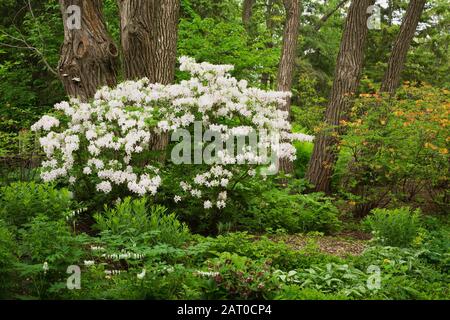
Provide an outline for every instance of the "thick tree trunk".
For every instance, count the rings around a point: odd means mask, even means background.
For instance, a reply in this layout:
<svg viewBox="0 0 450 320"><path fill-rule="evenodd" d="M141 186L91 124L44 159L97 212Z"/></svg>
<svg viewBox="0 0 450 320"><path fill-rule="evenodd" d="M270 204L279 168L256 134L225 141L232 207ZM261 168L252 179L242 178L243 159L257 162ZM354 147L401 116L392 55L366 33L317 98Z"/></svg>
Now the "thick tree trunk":
<svg viewBox="0 0 450 320"><path fill-rule="evenodd" d="M153 22L152 11L153 1L145 0L138 1L134 0L118 0L118 3L120 15L121 39L123 62L124 75L127 80L137 80L146 77L150 78L152 74L151 64L154 57L154 52L152 42L152 36Z"/></svg>
<svg viewBox="0 0 450 320"><path fill-rule="evenodd" d="M284 32L282 50L280 62L278 70L277 81L277 91L291 91L294 74L297 52L297 48L299 29L299 5L298 0L284 0L284 3L286 11L286 22ZM286 111L290 112L290 100L283 108Z"/></svg>
<svg viewBox="0 0 450 320"><path fill-rule="evenodd" d="M299 31L299 18L300 14L299 5L299 0L284 0L284 4L286 12L286 21L284 30L282 51L277 78L277 91L291 91L295 68L297 53L297 47ZM281 159L280 164L280 169L286 173L293 173L293 163L287 159ZM282 105L282 110L290 112L291 99L288 97L286 105Z"/></svg>
<svg viewBox="0 0 450 320"><path fill-rule="evenodd" d="M174 81L175 71L178 30L178 25L180 6L180 0L118 0L121 19L121 39L124 61L125 78L134 80L146 77L153 83L169 84ZM150 147L153 151L161 151L165 150L168 144L168 134L162 134L153 136ZM163 162L165 155L163 154L157 157Z"/></svg>
<svg viewBox="0 0 450 320"><path fill-rule="evenodd" d="M147 77L153 83L169 84L174 81L178 28L178 24L180 5L179 0L118 0L121 18L121 38L124 61L124 68L126 79L136 79Z"/></svg>
<svg viewBox="0 0 450 320"><path fill-rule="evenodd" d="M408 7L399 32L395 42L388 62L388 66L384 76L381 88L381 92L386 92L392 94L394 93L399 85L402 72L410 45L416 31L417 26L423 11L426 1L427 0L411 0Z"/></svg>
<svg viewBox="0 0 450 320"><path fill-rule="evenodd" d="M321 131L316 138L313 153L309 165L306 177L315 187L317 191L330 192L331 179L337 158L339 139L339 127L340 123L345 117L352 103L353 96L358 88L363 62L365 45L368 31L367 22L368 17L367 10L369 6L374 4L375 0L353 0L349 9L344 30L337 61L334 81L330 97L325 116L326 129Z"/></svg>
<svg viewBox="0 0 450 320"><path fill-rule="evenodd" d="M247 33L251 33L251 19L253 12L253 7L256 1L257 0L244 0L242 7L242 20L245 30L246 28Z"/></svg>
<svg viewBox="0 0 450 320"><path fill-rule="evenodd" d="M163 84L169 84L173 82L175 74L176 55L178 31L178 25L180 6L180 0L155 0L154 15L153 15L156 22L154 33L155 59L153 60L152 67L154 75L154 81Z"/></svg>
<svg viewBox="0 0 450 320"><path fill-rule="evenodd" d="M113 86L116 84L118 50L111 37L108 35L102 12L102 0L96 0L86 1L80 0L59 0L64 24L64 42L61 49L61 56L58 67L58 71L62 82L68 95L72 97L77 97L83 101L86 101L94 96L96 91L101 87L106 85ZM80 14L81 22L80 29L72 28L67 24L69 16L67 10L70 5L77 5L81 10Z"/></svg>

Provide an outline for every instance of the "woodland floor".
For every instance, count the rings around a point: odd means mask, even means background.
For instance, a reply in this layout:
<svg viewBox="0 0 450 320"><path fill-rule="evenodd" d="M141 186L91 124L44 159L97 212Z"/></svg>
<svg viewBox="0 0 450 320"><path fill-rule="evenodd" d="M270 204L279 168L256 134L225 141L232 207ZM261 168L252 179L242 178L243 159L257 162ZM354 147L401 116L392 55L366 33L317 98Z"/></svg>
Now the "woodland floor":
<svg viewBox="0 0 450 320"><path fill-rule="evenodd" d="M316 246L320 252L341 257L360 255L365 249L369 245L370 235L366 233L353 231L341 233L335 236L324 236L294 235L279 235L271 237L272 241L283 242L297 250L301 250L311 245Z"/></svg>

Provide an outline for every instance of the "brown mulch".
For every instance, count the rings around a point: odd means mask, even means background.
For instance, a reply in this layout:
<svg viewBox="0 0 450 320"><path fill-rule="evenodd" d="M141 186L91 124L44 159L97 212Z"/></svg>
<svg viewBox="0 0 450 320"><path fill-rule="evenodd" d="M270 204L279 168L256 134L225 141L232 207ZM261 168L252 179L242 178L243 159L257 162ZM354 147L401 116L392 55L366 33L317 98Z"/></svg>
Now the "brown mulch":
<svg viewBox="0 0 450 320"><path fill-rule="evenodd" d="M271 240L284 242L296 250L302 250L310 241L314 241L317 245L320 252L341 257L345 257L351 255L355 256L362 254L368 245L368 240L370 239L370 235L359 232L350 232L342 233L336 236L321 236L293 235L274 236Z"/></svg>

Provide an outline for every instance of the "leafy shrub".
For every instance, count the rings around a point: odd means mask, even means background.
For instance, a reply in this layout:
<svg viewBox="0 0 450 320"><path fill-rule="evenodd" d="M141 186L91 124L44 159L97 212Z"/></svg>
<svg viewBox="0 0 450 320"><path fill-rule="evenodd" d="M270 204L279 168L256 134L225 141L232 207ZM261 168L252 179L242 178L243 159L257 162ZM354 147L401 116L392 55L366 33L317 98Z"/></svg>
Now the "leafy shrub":
<svg viewBox="0 0 450 320"><path fill-rule="evenodd" d="M153 262L136 267L130 268L114 275L107 275L105 280L105 273L106 269L101 265L96 265L88 268L83 274L83 285L82 290L66 290L63 292L69 299L131 299L135 300L140 299L161 299L165 300L184 299L202 299L202 289L205 285L206 280L196 276L192 270L180 264L171 265L164 262Z"/></svg>
<svg viewBox="0 0 450 320"><path fill-rule="evenodd" d="M371 295L367 286L367 281L370 274L364 272L352 266L344 264L329 263L325 265L324 264L314 265L306 269L302 269L298 271L283 272L279 270L275 272L276 276L284 283L289 284L296 284L301 288L308 288L318 290L326 294L332 293L349 297L361 297Z"/></svg>
<svg viewBox="0 0 450 320"><path fill-rule="evenodd" d="M449 280L447 273L434 268L429 263L428 265L430 252L425 249L419 249L392 247L373 246L366 249L362 255L354 259L355 266L363 270L369 266L374 265L380 267L381 277L381 289L375 294L374 298L381 299L447 299L449 292L448 284Z"/></svg>
<svg viewBox="0 0 450 320"><path fill-rule="evenodd" d="M52 298L54 293L55 288L61 287L65 288L67 276L66 271L68 266L73 265L79 265L82 260L81 258L86 254L84 247L87 240L83 235L76 236L72 234L68 225L63 220L51 221L47 216L39 215L23 226L26 228L19 230L20 238L21 242L19 247L20 261L17 265L17 270L20 276L23 280L22 285L25 294L29 297Z"/></svg>
<svg viewBox="0 0 450 320"><path fill-rule="evenodd" d="M46 184L40 184L33 182L18 182L1 188L0 203L0 217L11 225L20 226L28 222L34 217L40 214L47 216L51 220L56 220L63 217L70 209L71 203L71 193L66 189L56 189L54 186Z"/></svg>
<svg viewBox="0 0 450 320"><path fill-rule="evenodd" d="M343 189L360 197L354 211L358 216L366 216L373 208L386 206L388 203L400 206L414 202L418 205L436 212L449 212L450 195L449 180L449 157L450 141L448 137L449 91L438 89L426 85L418 87L406 86L399 88L396 99L375 95L366 95L357 102L351 112L351 122L344 121L340 123L348 129L341 146L342 151L337 166L336 177Z"/></svg>
<svg viewBox="0 0 450 320"><path fill-rule="evenodd" d="M320 193L306 194L290 194L285 190L273 189L262 193L259 197L252 198L249 202L249 208L248 213L251 215L242 221L253 230L262 231L269 228L274 230L282 228L291 233L301 232L318 231L329 233L337 231L340 226L340 222L338 218L339 211L332 203L330 199L324 196Z"/></svg>
<svg viewBox="0 0 450 320"><path fill-rule="evenodd" d="M102 231L108 231L114 235L137 237L146 233L152 235L155 242L167 243L175 246L179 246L188 240L190 233L188 227L179 221L174 213L166 214L167 209L159 205L147 206L147 200L144 198L132 200L129 196L122 201L116 204L115 208L111 208L105 207L105 213L96 213L94 217L97 223L97 227Z"/></svg>
<svg viewBox="0 0 450 320"><path fill-rule="evenodd" d="M414 239L418 236L420 225L420 208L411 213L410 208L404 207L405 208L393 209L374 209L371 215L367 216L365 220L365 223L375 235L375 240L383 245L390 246L406 247L411 245Z"/></svg>
<svg viewBox="0 0 450 320"><path fill-rule="evenodd" d="M306 268L312 265L326 261L331 262L341 262L338 257L328 256L315 251L310 251L306 252L294 249L290 247L284 242L279 242L273 241L265 236L258 236L250 235L245 232L235 232L213 238L209 237L205 238L196 236L197 242L189 247L188 251L195 263L199 263L204 260L223 252L234 253L238 255L247 257L254 260L266 259L271 261L271 265L275 268L283 270L290 270L300 268Z"/></svg>
<svg viewBox="0 0 450 320"><path fill-rule="evenodd" d="M0 298L7 298L3 295L5 295L12 284L13 277L14 263L17 262L17 247L13 233L9 231L4 221L0 220Z"/></svg>
<svg viewBox="0 0 450 320"><path fill-rule="evenodd" d="M39 215L25 225L25 229L19 230L21 238L21 244L20 248L21 258L33 262L42 264L46 261L53 266L60 265L67 267L69 265L78 262L83 251L78 238L71 233L70 228L63 220L51 221L46 215Z"/></svg>
<svg viewBox="0 0 450 320"><path fill-rule="evenodd" d="M270 299L272 294L279 289L279 284L271 273L270 261L258 260L254 260L232 253L224 252L217 257L206 262L208 269L204 274L212 279L212 287L208 288L208 292L209 298L221 299L225 298L232 299L261 299L263 298Z"/></svg>
<svg viewBox="0 0 450 320"><path fill-rule="evenodd" d="M285 92L269 92L249 87L247 81L234 79L230 73L234 66L199 63L188 57L180 57L180 71L190 72L191 79L168 85L153 84L147 79L123 82L115 88L104 87L97 91L93 101L84 104L74 99L56 104L53 116L45 115L32 126L32 130L41 133L40 142L48 160L42 163L41 177L45 181L61 181L70 183L76 194L86 194L86 190L108 196L119 193L122 197L127 194L156 196L169 170L160 170L162 153L177 155L171 159L184 169L182 175L174 176L170 183L176 187L171 190L174 195L172 203L178 203L189 199L205 212L219 211L226 207L228 187L238 182L244 183L252 176L261 176L260 167L269 163L276 151L278 158L295 159L295 149L291 143L303 138L292 134L287 112L280 111L279 106L289 94ZM189 133L193 131L197 123L212 131L219 144L212 145L205 143L205 151L216 155L198 165L192 165L192 156L179 147L193 149L197 142ZM264 145L266 153L258 152L257 148L246 148L242 146L229 152L223 150L231 137L250 136L250 132L258 135L258 146ZM168 136L174 132L179 133L178 137L172 136L170 145L159 152L152 150L152 137L163 133ZM271 137L274 132L283 134L283 148L278 148ZM185 143L179 145L181 137Z"/></svg>

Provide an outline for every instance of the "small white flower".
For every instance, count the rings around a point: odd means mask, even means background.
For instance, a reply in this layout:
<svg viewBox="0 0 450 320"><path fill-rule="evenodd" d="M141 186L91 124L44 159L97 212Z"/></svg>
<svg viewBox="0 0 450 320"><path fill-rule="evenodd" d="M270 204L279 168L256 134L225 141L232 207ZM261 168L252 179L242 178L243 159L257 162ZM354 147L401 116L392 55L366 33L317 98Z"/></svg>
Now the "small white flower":
<svg viewBox="0 0 450 320"><path fill-rule="evenodd" d="M177 203L181 201L182 200L180 196L176 195L174 198L174 202Z"/></svg>
<svg viewBox="0 0 450 320"><path fill-rule="evenodd" d="M49 267L47 262L45 262L43 264L43 268L45 274L49 269Z"/></svg>
<svg viewBox="0 0 450 320"><path fill-rule="evenodd" d="M219 208L220 209L225 208L226 204L226 202L222 200L218 201L217 201L216 205L218 209Z"/></svg>
<svg viewBox="0 0 450 320"><path fill-rule="evenodd" d="M111 183L107 181L106 181L99 183L96 187L97 191L101 191L105 193L107 193L111 192L112 188Z"/></svg>
<svg viewBox="0 0 450 320"><path fill-rule="evenodd" d="M204 203L204 207L205 209L209 209L212 208L212 202L208 200L207 199Z"/></svg>

